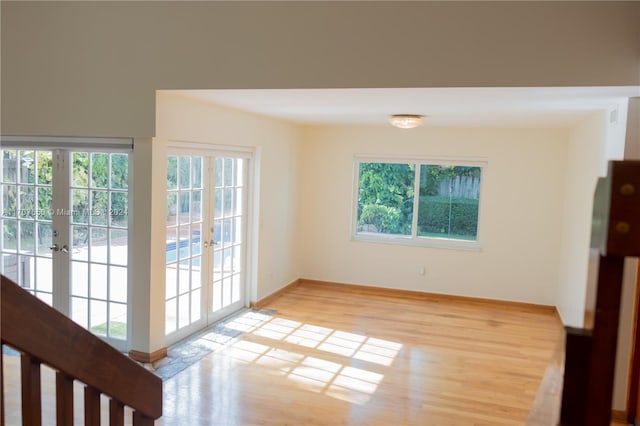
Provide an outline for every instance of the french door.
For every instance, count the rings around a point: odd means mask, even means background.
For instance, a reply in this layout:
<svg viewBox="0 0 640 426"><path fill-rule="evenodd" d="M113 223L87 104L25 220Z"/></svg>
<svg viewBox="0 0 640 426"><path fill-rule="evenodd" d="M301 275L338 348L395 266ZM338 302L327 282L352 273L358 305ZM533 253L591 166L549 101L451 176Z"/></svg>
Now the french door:
<svg viewBox="0 0 640 426"><path fill-rule="evenodd" d="M37 145L27 146L23 143L14 149L4 148L0 150L1 221L0 232L0 271L24 288L95 334L100 336L119 349L126 350L128 342L128 267L129 261L128 248L129 154L130 148L101 150L99 145L89 149L80 146L46 149Z"/></svg>
<svg viewBox="0 0 640 426"><path fill-rule="evenodd" d="M228 153L213 155L168 155L167 169L166 307L165 333L171 343L245 306L246 299L247 195L247 182L249 158Z"/></svg>

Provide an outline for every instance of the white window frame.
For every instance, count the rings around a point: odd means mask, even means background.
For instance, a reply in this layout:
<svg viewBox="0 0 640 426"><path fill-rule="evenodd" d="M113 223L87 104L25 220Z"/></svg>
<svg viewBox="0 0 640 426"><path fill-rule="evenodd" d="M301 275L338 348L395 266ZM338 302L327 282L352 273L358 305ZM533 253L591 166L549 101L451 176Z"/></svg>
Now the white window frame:
<svg viewBox="0 0 640 426"><path fill-rule="evenodd" d="M361 242L390 244L448 249L478 251L482 250L481 239L482 210L482 201L488 165L488 159L483 157L435 157L378 155L356 154L354 160L351 224L350 237L352 241ZM419 176L420 167L415 167L413 221L410 235L404 235L358 232L358 206L359 184L359 169L361 163L388 163L424 165L439 165L477 167L481 168L480 185L480 196L478 207L477 240L473 241L446 238L417 236L417 231L419 192L420 181Z"/></svg>

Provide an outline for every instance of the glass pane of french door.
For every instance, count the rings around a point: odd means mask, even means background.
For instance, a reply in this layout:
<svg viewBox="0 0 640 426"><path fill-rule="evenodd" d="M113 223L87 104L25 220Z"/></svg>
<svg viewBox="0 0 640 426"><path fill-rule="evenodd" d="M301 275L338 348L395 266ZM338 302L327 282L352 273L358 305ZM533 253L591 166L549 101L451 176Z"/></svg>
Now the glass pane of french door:
<svg viewBox="0 0 640 426"><path fill-rule="evenodd" d="M70 178L69 193L71 208L68 215L70 224L69 242L71 293L71 318L94 333L103 337L121 340L127 340L128 264L128 155L124 153L86 152L70 152Z"/></svg>
<svg viewBox="0 0 640 426"><path fill-rule="evenodd" d="M50 305L52 305L53 284L52 273L52 252L49 248L52 244L52 200L53 158L52 151L2 149L0 153L0 193L0 213L2 224L0 228L0 271L5 275Z"/></svg>
<svg viewBox="0 0 640 426"><path fill-rule="evenodd" d="M187 156L169 155L168 159L167 178L167 208L166 215L167 223L166 254L165 333L170 334L198 322L203 318L202 301L202 288L203 246L202 235L204 228L203 210L205 201L204 192L204 166L205 158L201 156Z"/></svg>
<svg viewBox="0 0 640 426"><path fill-rule="evenodd" d="M211 301L211 309L215 320L217 312L221 316L244 305L244 269L245 247L244 238L246 214L246 159L229 157L216 157L214 166L215 176L213 223L213 275Z"/></svg>
<svg viewBox="0 0 640 426"><path fill-rule="evenodd" d="M169 155L167 165L167 193L166 216L167 225L166 246L165 333L173 342L207 324L216 321L244 306L244 278L247 160L242 158L187 155Z"/></svg>
<svg viewBox="0 0 640 426"><path fill-rule="evenodd" d="M33 149L29 150L2 149L0 153L1 162L1 182L0 271L37 296L88 329L108 340L113 339L123 344L127 341L128 292L128 153L50 151Z"/></svg>

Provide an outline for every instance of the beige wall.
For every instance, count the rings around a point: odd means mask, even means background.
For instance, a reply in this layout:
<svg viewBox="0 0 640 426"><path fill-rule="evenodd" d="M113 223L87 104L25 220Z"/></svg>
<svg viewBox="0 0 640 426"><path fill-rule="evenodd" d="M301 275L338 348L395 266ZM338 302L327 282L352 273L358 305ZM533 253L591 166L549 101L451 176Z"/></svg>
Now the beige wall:
<svg viewBox="0 0 640 426"><path fill-rule="evenodd" d="M585 306L593 307L595 303L595 293L594 286L589 286L589 293L587 287L587 278L591 222L594 190L598 177L607 172L604 166L607 131L606 127L607 113L599 112L581 122L571 130L568 148L565 189L566 195L562 203L558 204L558 214L563 215L561 268L560 273L561 279L557 291L557 307L564 324L576 327L583 327Z"/></svg>
<svg viewBox="0 0 640 426"><path fill-rule="evenodd" d="M611 135L618 133L609 123L609 114L605 110L583 121L573 128L570 135L567 169L566 196L564 203L564 222L562 232L561 278L557 291L557 307L564 324L576 327L583 327L585 309L594 312L597 286L598 255L597 250L589 250L594 190L598 177L606 175L607 169L606 164L608 156L616 155L620 151L614 148L619 145L618 140L608 142ZM626 410L627 380L631 346L631 333L635 290L626 276L623 291L612 407L616 410Z"/></svg>
<svg viewBox="0 0 640 426"><path fill-rule="evenodd" d="M299 156L301 131L293 125L240 111L224 108L178 95L160 93L158 97L157 135L164 140L199 142L219 145L257 148L256 159L259 187L259 197L256 209L258 216L256 240L256 252L253 260L256 264L257 275L252 278L252 300L263 298L288 283L300 277L298 241L296 236L298 215L297 206Z"/></svg>
<svg viewBox="0 0 640 426"><path fill-rule="evenodd" d="M634 85L640 84L638 48L640 40L640 2L205 2L21 2L2 1L1 6L2 134L105 136L154 136L155 89L397 87L484 87Z"/></svg>
<svg viewBox="0 0 640 426"><path fill-rule="evenodd" d="M165 321L165 284L166 226L164 214L154 214L166 211L166 146L150 138L137 138L134 140L133 165L130 176L133 182L133 196L130 202L130 208L133 213L133 223L130 241L133 258L130 266L133 285L130 286L131 328L130 349L150 353L165 347L164 325Z"/></svg>
<svg viewBox="0 0 640 426"><path fill-rule="evenodd" d="M640 97L636 97L629 100L627 126L624 158L627 159L640 160Z"/></svg>
<svg viewBox="0 0 640 426"><path fill-rule="evenodd" d="M594 311L597 286L598 250L589 250L593 200L596 182L599 177L606 175L609 160L623 159L627 118L630 124L637 120L637 111L631 108L627 111L626 105L618 105L618 119L615 123L610 120L610 110L597 113L579 123L571 130L568 147L566 194L564 201L564 218L562 231L562 252L560 260L560 279L557 291L557 309L565 325L582 328L585 310ZM625 269L614 382L614 390L612 407L616 410L626 410L627 384L632 341L633 315L635 295L635 276L633 272L633 262L628 259Z"/></svg>
<svg viewBox="0 0 640 426"><path fill-rule="evenodd" d="M568 135L566 130L512 129L455 129L419 128L408 132L388 127L346 127L308 127L305 133L300 182L301 191L299 212L305 219L301 230L302 272L304 277L325 280L413 290L554 305L558 283L562 217L557 207L563 204ZM485 156L489 163L483 178L480 211L480 235L482 250L478 252L359 242L350 240L354 154L385 154L423 156ZM423 266L427 271L423 277L418 272Z"/></svg>

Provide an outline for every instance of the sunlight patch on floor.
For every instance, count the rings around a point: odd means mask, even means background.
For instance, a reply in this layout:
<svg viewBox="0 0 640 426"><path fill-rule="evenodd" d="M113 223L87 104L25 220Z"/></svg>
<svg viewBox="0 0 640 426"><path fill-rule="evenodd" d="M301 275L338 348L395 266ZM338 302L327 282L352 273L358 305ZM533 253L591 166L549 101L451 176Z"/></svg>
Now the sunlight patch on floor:
<svg viewBox="0 0 640 426"><path fill-rule="evenodd" d="M391 366L403 346L399 343L352 333L281 318L275 318L262 323L247 333L268 340L287 343L318 351L313 356L245 340L236 341L224 354L242 363L254 363L268 368L275 374L286 377L302 389L361 405L368 402L384 378L383 374L351 366L354 361L373 364L378 369ZM335 362L324 358L328 354L344 358L344 362Z"/></svg>
<svg viewBox="0 0 640 426"><path fill-rule="evenodd" d="M256 329L258 325L267 320L271 316L264 314L252 311L238 316L224 325L229 329L237 330L243 332L250 332Z"/></svg>

